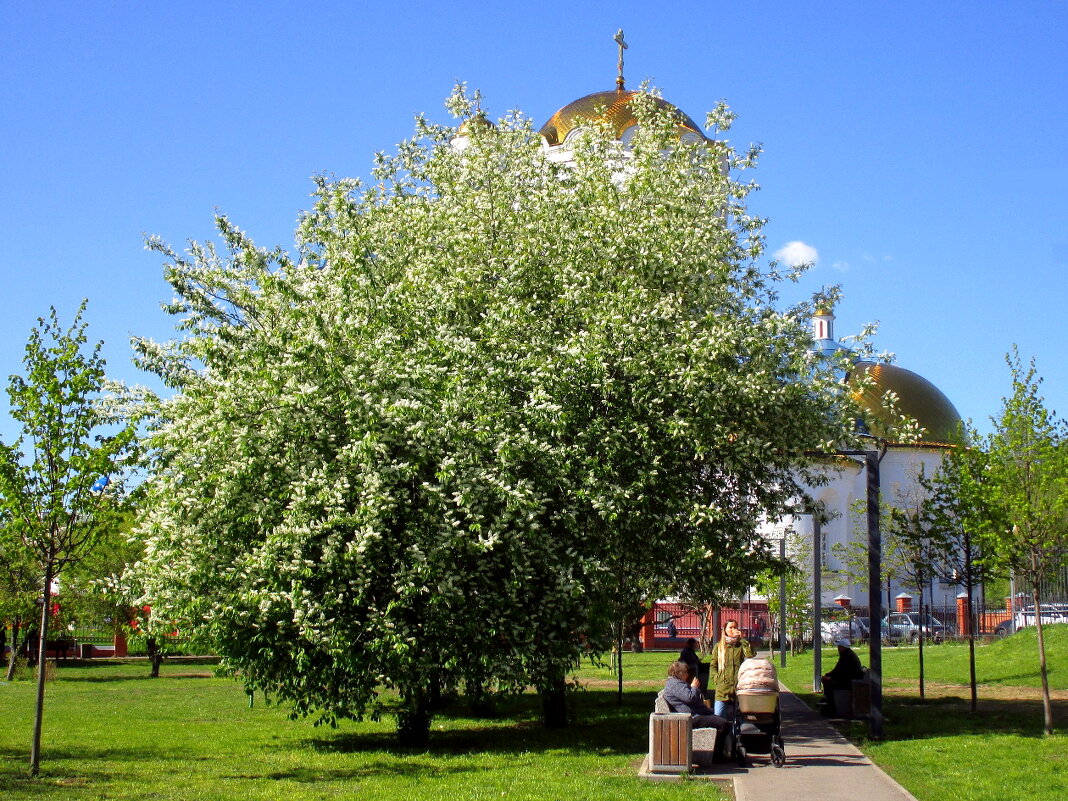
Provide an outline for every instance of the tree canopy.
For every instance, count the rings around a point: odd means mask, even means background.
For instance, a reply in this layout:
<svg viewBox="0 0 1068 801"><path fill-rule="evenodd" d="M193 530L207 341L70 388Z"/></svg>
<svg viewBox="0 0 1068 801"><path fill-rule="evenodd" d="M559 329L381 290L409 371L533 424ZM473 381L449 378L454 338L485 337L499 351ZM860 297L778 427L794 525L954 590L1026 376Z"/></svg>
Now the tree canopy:
<svg viewBox="0 0 1068 801"><path fill-rule="evenodd" d="M1033 360L1025 367L1015 349L1006 358L1012 377L1012 394L1004 398L1001 413L994 420L994 430L986 442L987 457L984 463L990 510L985 531L991 546L1004 565L1030 585L1038 635L1039 663L1043 695L1046 734L1053 731L1052 703L1050 698L1040 602L1040 586L1053 570L1064 565L1068 552L1068 424L1047 407L1040 391L1041 379Z"/></svg>
<svg viewBox="0 0 1068 801"><path fill-rule="evenodd" d="M599 650L619 611L696 572L711 581L729 562L765 553L757 525L786 512L802 494L806 451L827 449L848 437L854 415L833 367L811 359L807 309L778 310L778 270L762 265L761 223L743 205L753 185L737 179L756 153L737 154L720 138L732 115L723 107L708 116L713 142L679 142L671 112L639 99L640 132L625 147L594 124L576 138L568 162L549 161L528 119L513 113L490 126L459 90L448 105L466 124L462 148L452 144L458 129L418 119L416 137L378 159L372 182L317 179L314 207L301 216L295 254L260 248L224 216L217 220L223 245L193 243L185 253L153 240L167 259L179 337L172 343L141 342L141 361L173 386L151 440L157 459L143 526L149 544L141 572L155 618L181 621L212 641L249 685L326 721L376 711L380 687L399 691L401 731L424 732L437 691L532 685L549 691L584 650Z"/></svg>

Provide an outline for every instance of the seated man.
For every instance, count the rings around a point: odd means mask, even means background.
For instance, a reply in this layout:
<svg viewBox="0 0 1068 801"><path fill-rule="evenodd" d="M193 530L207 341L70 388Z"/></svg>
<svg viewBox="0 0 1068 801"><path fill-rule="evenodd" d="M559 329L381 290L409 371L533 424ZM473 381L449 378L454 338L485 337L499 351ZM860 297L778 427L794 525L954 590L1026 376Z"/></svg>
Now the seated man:
<svg viewBox="0 0 1068 801"><path fill-rule="evenodd" d="M830 672L822 676L822 683L825 700L825 710L827 714L836 714L834 695L835 690L852 691L852 680L864 678L864 670L859 658L851 648L851 642L845 638L840 638L833 643L838 647L839 659Z"/></svg>
<svg viewBox="0 0 1068 801"><path fill-rule="evenodd" d="M719 761L724 758L723 750L729 723L725 718L718 716L704 703L701 685L690 666L682 661L674 661L668 671L668 676L663 693L663 698L671 709L676 712L689 712L692 717L692 728L713 728L717 730L714 758Z"/></svg>

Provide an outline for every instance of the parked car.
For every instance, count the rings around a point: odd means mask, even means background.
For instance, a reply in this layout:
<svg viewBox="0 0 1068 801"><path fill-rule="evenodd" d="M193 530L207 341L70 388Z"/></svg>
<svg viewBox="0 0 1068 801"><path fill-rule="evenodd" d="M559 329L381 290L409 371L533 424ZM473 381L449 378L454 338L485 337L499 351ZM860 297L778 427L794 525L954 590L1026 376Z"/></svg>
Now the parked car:
<svg viewBox="0 0 1068 801"><path fill-rule="evenodd" d="M821 612L821 638L824 644L830 644L840 638L847 638L854 644L865 641L867 637L867 626L860 623L860 618L852 616L845 609L836 606L824 608Z"/></svg>
<svg viewBox="0 0 1068 801"><path fill-rule="evenodd" d="M1035 625L1035 610L1033 604L1017 611L1014 617L999 624L995 629L995 636L1000 638L1010 635L1020 628L1031 625ZM1043 625L1058 623L1068 623L1068 604L1053 603L1041 606L1041 618Z"/></svg>
<svg viewBox="0 0 1068 801"><path fill-rule="evenodd" d="M870 638L870 627L869 618L865 616L859 616L854 619L854 622L860 633L859 642L867 642Z"/></svg>
<svg viewBox="0 0 1068 801"><path fill-rule="evenodd" d="M944 641L947 635L946 625L929 614L921 615L917 613L893 613L882 619L882 637L885 642L906 642L910 644L918 641L922 629L923 637L935 643L940 643Z"/></svg>

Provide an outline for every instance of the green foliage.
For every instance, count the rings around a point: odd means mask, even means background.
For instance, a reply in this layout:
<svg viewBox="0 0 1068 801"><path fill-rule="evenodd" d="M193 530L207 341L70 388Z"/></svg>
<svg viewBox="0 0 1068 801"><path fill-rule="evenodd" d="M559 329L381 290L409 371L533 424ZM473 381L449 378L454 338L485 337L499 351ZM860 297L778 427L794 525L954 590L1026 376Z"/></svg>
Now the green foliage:
<svg viewBox="0 0 1068 801"><path fill-rule="evenodd" d="M179 391L163 408L151 443L158 458L143 529L149 543L140 575L155 618L179 623L210 641L249 685L328 722L374 712L381 687L395 688L417 718L436 692L553 686L587 649L606 649L605 634L637 605L686 577L728 578L722 554L760 554L766 547L756 525L791 509L805 477L805 450L826 449L848 435L854 415L831 366L812 366L805 310L785 314L774 309L779 274L759 266L761 221L747 214L742 201L752 187L723 173L722 162L740 168L748 161L721 142L700 146L677 141L674 122L650 100L636 103L642 129L627 150L594 127L576 141L568 165L547 159L529 121L517 115L470 129L465 148L449 145L457 130L418 120L416 139L379 158L372 185L321 179L298 231L299 258L260 249L224 217L217 220L224 247L195 243L186 255L153 241L166 256L181 340L164 345L141 343L141 359ZM460 92L450 103L463 116L474 112Z"/></svg>
<svg viewBox="0 0 1068 801"><path fill-rule="evenodd" d="M35 602L39 592L38 570L32 552L26 548L13 523L7 522L0 525L0 622L13 624L17 621L23 621L33 617L36 606Z"/></svg>
<svg viewBox="0 0 1068 801"><path fill-rule="evenodd" d="M1063 565L1068 552L1068 444L1066 422L1047 409L1039 391L1041 380L1033 361L1025 368L1015 350L1006 358L1012 374L1013 394L1004 400L1002 412L995 422L995 430L985 444L988 455L984 468L989 474L987 486L993 508L987 529L988 535L1004 565L1036 586L1053 570Z"/></svg>
<svg viewBox="0 0 1068 801"><path fill-rule="evenodd" d="M136 490L125 502L126 510L117 515L109 526L102 530L92 550L65 572L61 590L61 604L66 621L81 626L109 625L115 630L128 625L134 617L131 611L136 599L122 578L127 569L142 557L145 544L132 532L136 522Z"/></svg>
<svg viewBox="0 0 1068 801"><path fill-rule="evenodd" d="M1047 409L1039 391L1041 382L1034 361L1025 369L1015 348L1006 358L1012 374L1013 394L1003 400L1003 409L987 442L989 479L993 507L999 511L997 519L1005 522L1003 527L991 526L989 532L994 551L1012 571L1030 585L1034 605L1039 608L1041 582L1055 569L1064 565L1068 552L1068 430L1065 422ZM1046 733L1053 732L1052 704L1047 683L1047 662L1041 615L1036 615L1039 665L1043 686L1043 701Z"/></svg>
<svg viewBox="0 0 1068 801"><path fill-rule="evenodd" d="M996 542L996 533L1008 527L1004 512L997 503L990 470L988 453L981 448L963 444L947 451L934 477L921 476L921 483L927 497L923 506L921 524L929 533L936 552L935 566L942 580L960 586L972 597L975 588L983 583L991 594L991 583L1004 574ZM967 432L965 442L980 442L976 432ZM991 596L1001 601L1008 593L1006 584L1005 591Z"/></svg>
<svg viewBox="0 0 1068 801"><path fill-rule="evenodd" d="M116 419L104 404L105 366L99 343L87 354L83 303L69 329L61 328L55 309L31 331L24 360L26 376L11 375L8 390L12 417L21 424L22 432L13 443L0 445L0 519L4 524L6 541L14 531L43 570L50 564L54 576L89 550L105 526L111 524L123 494L123 479L135 444L134 425ZM94 489L94 483L104 477L110 479L106 489Z"/></svg>
<svg viewBox="0 0 1068 801"><path fill-rule="evenodd" d="M86 324L81 319L87 303L83 301L70 328L62 329L55 309L31 331L24 359L26 376L12 375L8 388L12 417L21 424L22 432L13 444L0 444L0 523L7 532L4 537L18 562L18 544L12 544L11 531L17 531L25 556L33 560L37 567L39 610L38 651L42 658L49 628L53 582L90 552L103 531L114 525L125 504L124 481L136 451L135 422L121 418L105 396L105 363L100 353L102 342L86 353ZM44 671L39 669L36 717L31 755L31 774L38 771L44 695Z"/></svg>

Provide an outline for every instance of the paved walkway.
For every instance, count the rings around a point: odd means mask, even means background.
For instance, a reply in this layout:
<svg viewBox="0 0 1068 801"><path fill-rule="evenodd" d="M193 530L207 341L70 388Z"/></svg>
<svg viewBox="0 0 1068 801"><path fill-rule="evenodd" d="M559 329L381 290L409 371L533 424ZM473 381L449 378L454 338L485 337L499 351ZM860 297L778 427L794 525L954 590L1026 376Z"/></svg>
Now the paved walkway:
<svg viewBox="0 0 1068 801"><path fill-rule="evenodd" d="M829 723L783 687L780 697L782 732L787 758L784 768L774 768L766 755L753 755L746 769L730 764L719 765L699 776L718 782L733 782L736 801L780 801L786 799L804 799L810 801L917 801L914 797L892 779L846 739Z"/></svg>

